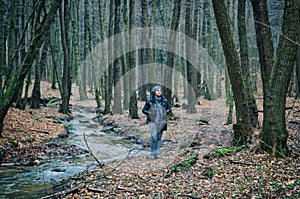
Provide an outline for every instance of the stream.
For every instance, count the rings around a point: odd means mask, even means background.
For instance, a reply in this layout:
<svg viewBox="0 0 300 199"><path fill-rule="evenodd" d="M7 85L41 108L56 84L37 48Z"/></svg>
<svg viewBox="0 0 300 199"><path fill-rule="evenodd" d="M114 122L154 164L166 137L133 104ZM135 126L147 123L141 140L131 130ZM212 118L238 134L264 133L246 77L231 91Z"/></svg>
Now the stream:
<svg viewBox="0 0 300 199"><path fill-rule="evenodd" d="M73 111L74 119L69 122L70 126L69 130L70 132L68 138L60 139L50 145L54 145L65 148L72 149L71 151L80 151L76 154L71 153L60 156L55 153L49 157L44 157L43 164L39 164L32 166L0 166L0 198L38 198L52 193L52 188L63 180L73 175L89 169L95 168L97 164L96 162L88 152L88 149L85 143L84 134L89 147L92 152L100 162L105 164L117 160L123 160L130 152L130 156L147 154L148 152L141 150L142 145L134 143L129 139L125 139L116 132L123 130L115 127L107 127L101 126L99 122L95 118L97 114L80 109ZM56 148L51 149L56 151Z"/></svg>

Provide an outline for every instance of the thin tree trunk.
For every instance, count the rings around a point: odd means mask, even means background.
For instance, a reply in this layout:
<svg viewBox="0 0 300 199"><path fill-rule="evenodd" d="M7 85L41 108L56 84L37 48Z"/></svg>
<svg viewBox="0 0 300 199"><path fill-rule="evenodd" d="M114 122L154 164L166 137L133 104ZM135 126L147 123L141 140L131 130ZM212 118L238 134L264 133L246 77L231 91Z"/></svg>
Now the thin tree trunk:
<svg viewBox="0 0 300 199"><path fill-rule="evenodd" d="M121 58L116 58L113 64L114 70L114 96L113 113L120 114L122 113L122 109L121 90L121 83L119 82L120 80ZM115 9L114 13L115 17L114 22L115 22L114 31L114 35L116 35L121 32L120 27L120 12L121 0L116 0L115 3ZM116 37L114 40L114 51L119 51L119 48L121 48L122 42L122 40L116 40Z"/></svg>
<svg viewBox="0 0 300 199"><path fill-rule="evenodd" d="M143 102L147 100L147 92L148 84L146 83L148 78L148 69L145 67L140 67L139 76L139 86L140 84L139 91L139 96ZM149 23L148 22L148 4L147 0L141 0L141 6L142 14L141 18L142 22L142 27L147 28ZM137 52L139 52L139 65L142 66L143 64L147 64L148 59L147 54L148 56L147 49L141 49ZM146 34L142 34L141 36L141 40L147 42L146 46L150 46L148 45L150 44Z"/></svg>
<svg viewBox="0 0 300 199"><path fill-rule="evenodd" d="M51 87L52 89L56 89L57 78L56 74L57 70L55 62L54 52L56 48L52 45L55 44L56 44L56 38L57 26L55 25L51 28L50 33L50 48L52 61L51 74Z"/></svg>
<svg viewBox="0 0 300 199"><path fill-rule="evenodd" d="M225 70L225 81L226 97L226 104L228 107L228 112L226 124L232 124L233 122L233 110L234 102L233 104L234 98L233 100L232 90L230 85L230 81L227 68Z"/></svg>
<svg viewBox="0 0 300 199"><path fill-rule="evenodd" d="M6 52L5 49L5 33L6 27L4 21L4 16L5 10L3 0L0 0L0 13L3 13L0 16L0 26L3 28L0 28L0 63L0 96L4 95L3 94L3 88L2 90L3 84L3 78L5 70L5 64L6 66L5 57Z"/></svg>
<svg viewBox="0 0 300 199"><path fill-rule="evenodd" d="M42 68L46 65L45 64L47 57L48 48L50 43L49 39L47 39L45 43L44 41L44 45L42 49L42 53L40 57L40 58L35 65L35 74L34 85L33 89L32 94L31 108L37 109L41 108L40 107L41 91L40 86L42 72Z"/></svg>
<svg viewBox="0 0 300 199"><path fill-rule="evenodd" d="M254 127L258 125L258 114L254 93L251 86L251 81L249 64L248 47L247 35L246 24L246 0L239 0L238 5L238 31L240 47L240 56L242 71L243 76L246 87L247 96L248 100L248 105L251 121L251 123Z"/></svg>
<svg viewBox="0 0 300 199"><path fill-rule="evenodd" d="M187 70L186 69L187 75L187 80L190 85L188 87L188 103L187 112L190 113L195 113L197 112L195 107L196 101L196 93L193 87L196 80L196 78L194 78L195 73L195 69L194 68L190 62L186 62L186 66ZM185 20L186 18L185 34L191 38L193 37L192 32L192 11L193 5L192 0L187 0L186 3L186 13ZM185 46L186 50L186 57L192 56L191 55L191 47L187 41Z"/></svg>
<svg viewBox="0 0 300 199"><path fill-rule="evenodd" d="M212 42L213 38L212 31L212 23L211 10L209 6L206 10L207 21L206 24L206 40L205 45L206 43L206 48L210 56L212 56ZM206 94L207 95L207 99L211 100L215 99L214 88L214 78L215 80L214 74L214 70L213 65L206 64L207 70L207 75L208 77L205 82L207 86L208 90Z"/></svg>
<svg viewBox="0 0 300 199"><path fill-rule="evenodd" d="M137 102L136 89L136 81L135 72L131 72L130 75L131 73L129 84L130 82L130 99L129 110L129 114L132 119L139 119L138 112ZM130 0L129 3L129 30L133 30L135 25L135 0ZM130 71L135 70L136 64L136 55L135 51L133 51L129 53ZM134 49L133 48L135 45L135 41L134 43L135 37L135 35L131 34L129 36L129 41L130 49Z"/></svg>
<svg viewBox="0 0 300 199"><path fill-rule="evenodd" d="M84 56L85 60L88 56L89 52L89 34L90 30L89 15L89 0L85 0L84 3L84 39L83 43L84 47ZM87 75L88 67L89 67L85 61L83 65L82 63L82 83L83 89L82 96L81 100L85 100L88 99L87 94Z"/></svg>
<svg viewBox="0 0 300 199"><path fill-rule="evenodd" d="M70 113L69 105L69 101L71 93L71 77L72 79L71 72L72 72L70 64L70 51L69 30L69 24L70 26L69 19L69 13L68 0L64 0L63 6L61 7L60 12L61 33L61 38L63 53L64 57L63 58L63 67L62 88L62 103L59 112L66 114Z"/></svg>
<svg viewBox="0 0 300 199"><path fill-rule="evenodd" d="M102 0L98 0L99 14L99 26L100 38L100 42L103 42L104 38L104 13L103 4ZM99 77L97 87L96 85L95 92L95 96L97 104L97 107L100 108L102 106L100 98L101 92L101 88L103 88L103 82L104 76L103 78L102 73ZM101 56L106 56L103 54L105 53L101 51ZM104 66L99 66L102 67Z"/></svg>
<svg viewBox="0 0 300 199"><path fill-rule="evenodd" d="M105 89L105 103L104 114L107 114L111 112L111 107L110 109L112 97L113 76L113 69L112 71L113 65L113 61L112 64L108 66L108 70L105 72L106 74L105 78L106 76L105 84L106 82ZM108 36L110 39L113 35L113 26L114 22L113 18L114 14L114 1L110 1L110 6L109 11L110 9L109 19ZM113 54L113 38L112 40L111 38L110 43L108 43L108 60L112 60Z"/></svg>
<svg viewBox="0 0 300 199"><path fill-rule="evenodd" d="M124 39L123 37L122 46L122 50L123 54L122 59L122 66L123 84L123 109L128 111L129 107L130 94L129 85L129 80L128 75L124 75L129 71L129 59L124 49L125 49L124 43L128 44L127 43L128 39L127 33ZM128 31L129 22L128 9L128 1L126 0L124 0L123 7L123 15L124 27L124 31Z"/></svg>
<svg viewBox="0 0 300 199"><path fill-rule="evenodd" d="M73 7L72 12L72 29L73 33L72 37L73 41L73 46L74 68L75 72L74 74L76 78L78 86L79 92L80 100L84 100L87 98L86 93L83 86L82 75L81 67L80 62L79 43L79 20L78 16L79 6L79 1L77 0L72 0Z"/></svg>
<svg viewBox="0 0 300 199"><path fill-rule="evenodd" d="M155 19L157 7L157 0L153 0L152 3L151 14L149 18L150 18L150 21L148 27L150 27L149 32L148 30L149 46L152 46L154 38L153 27L155 27ZM157 74L156 76L157 70L154 69L154 67L149 67L147 73L148 71L148 88L151 88L156 85L153 83L157 81ZM147 62L145 63L155 63L155 51L152 47L152 49L148 48L149 49L146 49Z"/></svg>
<svg viewBox="0 0 300 199"><path fill-rule="evenodd" d="M255 23L256 36L257 40L257 45L258 47L260 60L261 70L262 75L261 76L263 83L263 87L266 89L270 78L271 70L274 60L274 49L273 44L271 38L271 33L268 14L267 5L267 0L251 0L253 11ZM265 104L264 107L265 109Z"/></svg>
<svg viewBox="0 0 300 199"><path fill-rule="evenodd" d="M300 96L300 46L298 46L297 54L296 63L296 98L298 98L299 100ZM300 34L298 38L298 43L300 43Z"/></svg>
<svg viewBox="0 0 300 199"><path fill-rule="evenodd" d="M165 69L164 76L164 92L163 90L164 95L168 100L169 105L172 105L171 101L172 99L172 85L173 71L172 69L174 68L175 58L173 53L167 52L167 66L168 70ZM181 0L175 0L174 3L174 8L172 17L171 28L169 29L176 31L178 31L180 17L181 5ZM178 45L176 41L177 38L176 37L177 34L172 34L172 32L169 36L169 40L168 43L169 47L167 48L171 49L173 47L172 46L176 48ZM172 72L167 72L167 71L171 71Z"/></svg>

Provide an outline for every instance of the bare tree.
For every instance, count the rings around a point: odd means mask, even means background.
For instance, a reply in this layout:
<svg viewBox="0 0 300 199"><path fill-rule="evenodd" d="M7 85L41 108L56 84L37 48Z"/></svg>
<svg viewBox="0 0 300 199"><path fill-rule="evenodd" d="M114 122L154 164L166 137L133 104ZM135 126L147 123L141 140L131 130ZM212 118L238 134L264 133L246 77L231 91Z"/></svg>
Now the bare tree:
<svg viewBox="0 0 300 199"><path fill-rule="evenodd" d="M36 49L40 48L46 37L49 33L50 27L56 15L57 10L60 6L61 2L60 0L53 0L49 6L47 11L45 13L41 18L40 23L36 23L34 27L30 43L28 50L25 55L21 65L15 72L10 74L7 78L7 80L4 84L3 95L0 96L0 135L1 137L3 126L3 122L8 110L12 103L17 93L25 78L27 73L30 69L35 57L33 53L36 53ZM41 7L46 2L41 1Z"/></svg>

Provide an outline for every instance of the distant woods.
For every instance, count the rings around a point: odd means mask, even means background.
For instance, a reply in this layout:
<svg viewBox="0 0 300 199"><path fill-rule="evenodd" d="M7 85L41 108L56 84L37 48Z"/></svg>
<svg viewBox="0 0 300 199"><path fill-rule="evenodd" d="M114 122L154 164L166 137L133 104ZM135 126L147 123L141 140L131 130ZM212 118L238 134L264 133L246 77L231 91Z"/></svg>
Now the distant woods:
<svg viewBox="0 0 300 199"><path fill-rule="evenodd" d="M166 1L156 0L116 0L112 1L96 0L69 0L11 1L1 0L0 59L1 84L0 91L0 135L3 127L3 121L9 107L13 106L24 109L28 102L27 97L31 96L30 107L40 109L40 81L49 81L54 89L59 89L61 94L61 103L59 111L66 114L70 112L69 102L72 84L77 84L81 100L86 100L88 91L93 94L97 102L97 106L103 110L103 114L111 113L121 113L129 109L129 116L134 119L139 119L138 100L146 100L152 86L158 84L163 87L163 92L171 105L174 98L187 99L187 113L195 113L197 103L203 98L211 100L226 96L229 111L227 124L232 122L234 106L236 107L236 118L234 143L241 145L250 142L253 130L258 125L258 112L256 104L256 97L258 86L263 89L264 115L262 139L264 149L275 156L284 156L288 154L286 143L287 133L284 119L286 95L300 98L299 23L299 4L298 0L275 1L242 0L236 1L230 0L222 1L170 0ZM28 93L30 84L34 84L32 93Z"/></svg>

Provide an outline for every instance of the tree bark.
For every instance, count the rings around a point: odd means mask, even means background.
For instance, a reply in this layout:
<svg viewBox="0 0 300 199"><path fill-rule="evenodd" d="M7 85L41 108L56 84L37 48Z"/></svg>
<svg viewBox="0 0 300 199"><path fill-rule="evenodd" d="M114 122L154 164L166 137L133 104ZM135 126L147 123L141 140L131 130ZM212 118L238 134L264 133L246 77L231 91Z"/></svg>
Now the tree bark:
<svg viewBox="0 0 300 199"><path fill-rule="evenodd" d="M274 58L274 49L273 44L271 38L271 32L270 28L268 11L267 6L267 0L251 0L253 11L255 23L256 36L257 40L257 44L259 52L260 61L261 69L261 76L263 83L263 87L266 88L268 84L270 78L271 68L273 64Z"/></svg>
<svg viewBox="0 0 300 199"><path fill-rule="evenodd" d="M113 78L113 69L112 71L113 66L113 62L108 66L108 70L104 72L106 73L105 76L105 103L104 114L107 114L111 112L111 107L110 109L112 97ZM109 10L110 10L109 18L108 37L111 38L112 38L113 34L114 14L114 1L110 1L110 6ZM112 60L113 54L113 39L110 39L108 45L108 60Z"/></svg>
<svg viewBox="0 0 300 199"><path fill-rule="evenodd" d="M194 86L194 82L196 81L196 78L194 78L195 72L194 66L189 62L187 60L186 65L187 71L187 80L190 85L188 87L188 103L187 112L190 113L195 113L197 112L195 107L196 101L196 93L193 86ZM186 14L185 18L186 20L185 33L188 37L192 38L193 37L192 32L192 11L193 5L192 0L187 0L186 3ZM187 39L185 47L186 49L186 57L191 56L191 47Z"/></svg>
<svg viewBox="0 0 300 199"><path fill-rule="evenodd" d="M297 51L296 66L296 98L299 99L300 97L300 47L299 45ZM298 38L298 43L300 43L300 34Z"/></svg>
<svg viewBox="0 0 300 199"><path fill-rule="evenodd" d="M285 114L286 96L294 65L296 59L298 44L294 41L298 40L300 32L300 1L296 0L286 0L283 19L282 32L280 37L274 65L268 66L272 69L269 75L270 79L268 85L264 88L265 92L265 101L264 114L263 129L261 137L263 141L262 144L262 148L273 156L282 157L289 155L287 144L288 132L286 128Z"/></svg>
<svg viewBox="0 0 300 199"><path fill-rule="evenodd" d="M145 67L138 67L141 69L138 71L139 79L138 77L139 85L139 96L143 102L147 100L147 91L148 87L147 80L149 77L148 69ZM140 39L143 41L145 41L146 48L145 49L140 49L138 50L139 56L139 65L142 66L143 64L147 64L148 60L148 52L146 52L150 49L146 49L150 46L149 40L149 36L148 38L146 34L142 34ZM141 6L142 14L141 19L142 27L147 28L149 24L148 21L148 4L147 0L141 0Z"/></svg>
<svg viewBox="0 0 300 199"><path fill-rule="evenodd" d="M0 13L3 13L0 16L0 26L3 28L0 28L0 38L3 38L0 41L0 96L4 95L3 94L3 88L2 90L3 82L3 77L4 75L6 62L5 61L5 53L6 55L5 48L5 37L6 27L4 21L5 6L4 5L3 0L0 0Z"/></svg>
<svg viewBox="0 0 300 199"><path fill-rule="evenodd" d="M164 95L168 100L169 105L172 105L172 86L173 72L171 69L172 69L176 66L174 66L175 58L174 54L170 52L167 52L167 67L171 68L168 70L165 69L164 76L164 92L163 90ZM178 30L180 17L181 5L181 0L175 0L174 3L173 13L172 18L171 27L170 29L175 31L177 32ZM177 38L176 37L177 34L172 34L172 32L169 36L168 45L169 45L169 49L171 49L171 46L176 47L178 46L178 43L176 41ZM171 73L166 72L168 71L172 71Z"/></svg>
<svg viewBox="0 0 300 199"><path fill-rule="evenodd" d="M103 42L104 38L104 13L103 4L102 0L98 0L99 20L99 26L100 38L100 42ZM100 108L102 106L100 98L101 93L101 89L102 89L104 85L103 84L103 78L102 73L99 77L97 85L95 89L95 97L97 105L97 108ZM105 56L104 52L101 51L101 56ZM99 66L102 67L104 66Z"/></svg>
<svg viewBox="0 0 300 199"><path fill-rule="evenodd" d="M130 91L129 88L129 79L127 75L125 75L129 70L129 64L128 53L127 55L124 49L125 49L124 43L127 43L128 39L128 35L126 34L127 35L123 38L122 45L122 50L123 54L122 59L122 73L121 73L123 76L123 109L125 110L129 110ZM123 17L124 27L124 31L128 31L129 22L128 9L128 1L126 0L124 0L123 7Z"/></svg>
<svg viewBox="0 0 300 199"><path fill-rule="evenodd" d="M73 60L74 76L74 80L76 77L77 82L80 99L81 100L87 99L86 98L86 92L84 91L82 79L82 74L80 62L79 43L79 19L78 15L79 9L79 1L77 0L72 0L72 33L73 56Z"/></svg>
<svg viewBox="0 0 300 199"><path fill-rule="evenodd" d="M254 127L258 125L258 113L255 99L253 90L251 86L251 80L249 64L248 47L247 35L246 24L246 0L239 0L238 5L238 31L240 47L240 57L241 63L242 73L246 87L246 91L248 100L248 105L250 116L252 126Z"/></svg>
<svg viewBox="0 0 300 199"><path fill-rule="evenodd" d="M84 3L84 42L83 46L84 50L84 56L85 60L88 56L89 52L89 34L90 30L89 15L89 0L85 0ZM85 100L88 99L87 94L87 74L88 68L87 63L86 61L83 65L82 63L82 74L79 75L82 75L82 82L83 90L81 98L81 100Z"/></svg>
<svg viewBox="0 0 300 199"><path fill-rule="evenodd" d="M34 85L32 93L31 104L31 108L38 109L40 108L40 104L41 92L40 85L42 73L42 69L45 65L45 63L47 59L47 55L48 49L50 42L49 38L47 38L42 49L42 53L39 60L35 65L35 74Z"/></svg>
<svg viewBox="0 0 300 199"><path fill-rule="evenodd" d="M235 101L236 113L236 118L237 122L235 126L236 126L234 141L238 145L247 143L250 139L252 134L252 127L250 121L250 116L248 111L247 96L246 91L245 84L242 78L242 73L239 60L234 41L230 28L229 19L227 14L225 5L223 0L221 2L218 0L212 0L217 25L221 39L227 67L230 80Z"/></svg>
<svg viewBox="0 0 300 199"><path fill-rule="evenodd" d="M136 80L135 73L129 73L131 74L129 84L130 82L130 97L129 112L129 116L133 119L139 119L137 103L136 89ZM133 30L135 25L135 0L130 0L129 3L129 30ZM136 64L136 55L135 51L133 51L129 53L129 61L130 71L133 70L135 70ZM131 34L129 34L129 41L130 49L134 49L133 48L135 44L134 39L135 41L135 35Z"/></svg>
<svg viewBox="0 0 300 199"><path fill-rule="evenodd" d="M64 0L63 6L61 7L60 12L61 33L61 39L64 57L63 58L63 67L62 88L62 103L59 112L66 114L70 113L69 104L70 97L71 93L71 84L72 74L71 76L72 71L70 63L70 51L69 28L70 24L69 13L69 9L68 5L69 5L68 0Z"/></svg>
<svg viewBox="0 0 300 199"><path fill-rule="evenodd" d="M120 79L121 62L121 58L116 58L113 64L114 72L114 96L113 113L120 114L122 113L122 109L121 90L121 83L119 83ZM120 27L120 12L121 0L115 0L115 9L114 13L115 17L114 22L115 22L114 29L114 35L116 35L120 33L121 32ZM114 40L114 51L120 51L117 49L120 49L122 44L122 40L117 40L115 37Z"/></svg>

